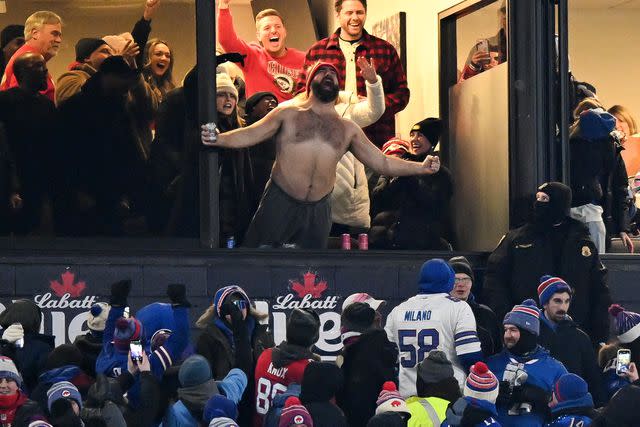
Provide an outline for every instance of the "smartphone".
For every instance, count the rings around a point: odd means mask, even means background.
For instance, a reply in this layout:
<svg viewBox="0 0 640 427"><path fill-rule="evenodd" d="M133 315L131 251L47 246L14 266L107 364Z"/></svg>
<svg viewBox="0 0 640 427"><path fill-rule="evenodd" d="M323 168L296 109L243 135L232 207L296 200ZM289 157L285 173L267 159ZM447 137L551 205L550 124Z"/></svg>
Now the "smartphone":
<svg viewBox="0 0 640 427"><path fill-rule="evenodd" d="M628 349L619 349L617 353L616 370L616 375L622 375L628 372L631 361L631 351Z"/></svg>
<svg viewBox="0 0 640 427"><path fill-rule="evenodd" d="M130 344L130 350L131 358L134 363L141 363L142 361L142 350L143 352L142 346L140 341L131 341Z"/></svg>
<svg viewBox="0 0 640 427"><path fill-rule="evenodd" d="M481 52L489 53L489 43L488 39L478 39L477 42L477 49L480 53Z"/></svg>

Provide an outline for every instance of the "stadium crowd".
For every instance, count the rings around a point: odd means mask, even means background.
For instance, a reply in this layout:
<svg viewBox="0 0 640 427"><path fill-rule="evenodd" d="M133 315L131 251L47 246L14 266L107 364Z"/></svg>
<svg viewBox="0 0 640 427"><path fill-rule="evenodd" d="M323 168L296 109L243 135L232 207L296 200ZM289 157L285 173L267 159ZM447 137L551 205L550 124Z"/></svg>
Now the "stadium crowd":
<svg viewBox="0 0 640 427"><path fill-rule="evenodd" d="M129 312L130 280L112 284L109 300L92 305L85 333L72 343L53 347L54 337L40 333L42 311L32 300L16 300L0 314L0 427L181 426L639 426L640 418L633 404L640 401L640 315L613 303L606 282L606 270L599 257L617 236L632 253L635 210L623 155L626 142L637 130L631 114L619 105L606 111L589 84L574 84L578 96L571 133L571 188L559 182L543 183L537 190L530 221L506 235L489 258L483 285L476 283L475 270L464 257L428 260L419 273L416 295L393 308L363 292L344 299L341 315L341 353L335 361L324 361L313 351L320 334L319 312L296 308L287 315L286 340L275 343L266 317L240 286L222 286L191 329L186 285L174 284L167 287L167 300ZM23 25L9 25L1 32L0 143L0 234L54 236L199 236L199 162L201 152L216 146L220 156L220 241L255 247L327 248L333 235L368 233L371 248L452 250L455 245L450 208L454 172L441 165L436 150L444 124L437 118L422 119L410 129L410 142L396 137L394 115L408 105L410 94L405 73L393 45L366 32L367 0L335 0L338 29L303 52L286 46L287 30L278 11L266 8L255 17L258 43L242 40L235 32L230 0L218 0L218 20L217 123L200 126L198 115L198 69L195 65L179 84L173 76L173 47L161 38L150 38L152 20L162 0L145 0L143 15L128 33L79 39L75 45L75 60L55 82L46 65L58 52L63 36L63 20L53 11L34 12ZM460 81L492 68L491 53L471 54ZM55 163L73 166L53 170Z"/></svg>

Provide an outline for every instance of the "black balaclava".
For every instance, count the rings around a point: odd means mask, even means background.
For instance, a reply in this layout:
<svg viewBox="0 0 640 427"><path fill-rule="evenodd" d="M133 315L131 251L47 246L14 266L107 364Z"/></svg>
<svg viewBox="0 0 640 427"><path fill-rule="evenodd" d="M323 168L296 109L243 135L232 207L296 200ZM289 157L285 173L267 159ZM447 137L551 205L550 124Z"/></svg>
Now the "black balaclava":
<svg viewBox="0 0 640 427"><path fill-rule="evenodd" d="M518 341L514 347L507 350L517 356L522 356L533 351L537 346L538 336L522 328L517 327L520 332L520 337Z"/></svg>
<svg viewBox="0 0 640 427"><path fill-rule="evenodd" d="M534 209L533 222L542 228L548 228L560 223L568 216L571 205L572 194L570 187L558 182L549 182L540 186L537 191L546 193L549 197L549 202L541 202L536 200L534 203Z"/></svg>

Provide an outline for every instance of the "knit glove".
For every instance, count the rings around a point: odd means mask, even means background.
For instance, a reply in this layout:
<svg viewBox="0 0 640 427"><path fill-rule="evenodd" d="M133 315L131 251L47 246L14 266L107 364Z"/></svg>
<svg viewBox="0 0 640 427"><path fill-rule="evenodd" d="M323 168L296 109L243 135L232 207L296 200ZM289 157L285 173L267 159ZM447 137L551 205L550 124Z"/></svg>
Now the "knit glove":
<svg viewBox="0 0 640 427"><path fill-rule="evenodd" d="M122 280L112 284L111 287L110 305L116 307L127 307L127 299L131 289L131 280L127 279L128 280Z"/></svg>
<svg viewBox="0 0 640 427"><path fill-rule="evenodd" d="M4 330L2 335L2 339L12 344L13 344L20 339L24 338L24 329L20 323L14 323L8 327Z"/></svg>
<svg viewBox="0 0 640 427"><path fill-rule="evenodd" d="M221 307L221 314L224 316L229 315L231 318L231 328L234 333L238 332L243 329L244 324L240 308L231 301L230 298L227 298Z"/></svg>
<svg viewBox="0 0 640 427"><path fill-rule="evenodd" d="M186 286L183 284L169 284L167 288L167 294L171 302L174 307L192 307L186 297Z"/></svg>

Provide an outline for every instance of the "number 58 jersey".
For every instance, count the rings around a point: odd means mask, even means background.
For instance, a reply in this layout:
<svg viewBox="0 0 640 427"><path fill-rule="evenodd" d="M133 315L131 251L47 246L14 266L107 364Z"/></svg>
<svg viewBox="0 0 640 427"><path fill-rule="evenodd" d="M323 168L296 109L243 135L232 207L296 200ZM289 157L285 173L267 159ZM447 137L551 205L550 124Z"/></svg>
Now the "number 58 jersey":
<svg viewBox="0 0 640 427"><path fill-rule="evenodd" d="M473 359L472 363L481 358L481 348L476 329L476 322L470 306L464 301L456 299L445 293L436 294L418 294L395 307L388 316L385 328L389 340L398 344L400 361L399 376L399 392L405 398L416 394L417 364L424 360L432 350L442 350L453 365L454 375L462 388L467 377L460 359Z"/></svg>

